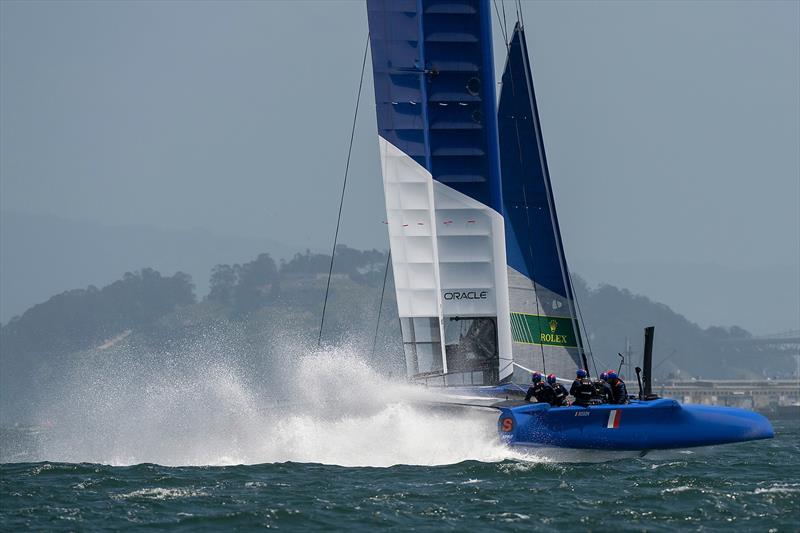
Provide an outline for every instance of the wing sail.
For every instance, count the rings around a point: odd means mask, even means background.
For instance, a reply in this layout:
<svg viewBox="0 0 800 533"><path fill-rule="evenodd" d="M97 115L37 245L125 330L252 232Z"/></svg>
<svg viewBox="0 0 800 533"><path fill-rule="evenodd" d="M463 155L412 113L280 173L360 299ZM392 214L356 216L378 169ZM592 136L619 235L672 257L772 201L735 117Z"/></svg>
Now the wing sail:
<svg viewBox="0 0 800 533"><path fill-rule="evenodd" d="M489 4L486 0L367 0L381 162L396 291L409 376L442 385L480 385L497 383L511 374L511 337L502 196L500 177L495 88Z"/></svg>

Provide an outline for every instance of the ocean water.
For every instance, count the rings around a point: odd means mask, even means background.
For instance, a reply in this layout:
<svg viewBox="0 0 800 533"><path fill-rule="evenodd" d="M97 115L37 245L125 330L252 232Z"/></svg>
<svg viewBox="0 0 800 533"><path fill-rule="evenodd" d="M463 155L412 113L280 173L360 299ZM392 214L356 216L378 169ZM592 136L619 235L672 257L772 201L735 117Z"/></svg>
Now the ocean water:
<svg viewBox="0 0 800 533"><path fill-rule="evenodd" d="M335 352L302 358L290 376L280 376L285 390L271 385L269 394L259 390L240 368L193 360L167 374L152 372L148 365L128 366L124 372L75 373L93 387L76 388L70 380L43 410L44 422L33 427L5 428L0 434L0 530L116 530L143 526L153 529L201 530L274 528L370 530L380 528L429 530L648 531L800 531L800 420L775 420L776 439L709 448L652 453L644 457L586 452L576 454L552 451L523 455L499 444L493 415L427 411L414 402L426 392L387 381L357 357Z"/></svg>

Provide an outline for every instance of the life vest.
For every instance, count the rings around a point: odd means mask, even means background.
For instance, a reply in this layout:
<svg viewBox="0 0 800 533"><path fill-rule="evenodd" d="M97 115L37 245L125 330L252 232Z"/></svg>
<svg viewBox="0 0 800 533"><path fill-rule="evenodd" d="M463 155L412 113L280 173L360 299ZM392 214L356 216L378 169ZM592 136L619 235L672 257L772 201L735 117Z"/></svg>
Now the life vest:
<svg viewBox="0 0 800 533"><path fill-rule="evenodd" d="M552 384L554 395L554 400L550 403L554 406L562 406L566 404L566 400L568 393L564 386L559 383Z"/></svg>
<svg viewBox="0 0 800 533"><path fill-rule="evenodd" d="M612 391L612 395L611 402L615 404L624 404L628 402L627 393L627 389L625 383L621 379L617 378L610 384Z"/></svg>
<svg viewBox="0 0 800 533"><path fill-rule="evenodd" d="M613 393L611 387L607 382L600 380L593 382L595 389L596 395L600 398L603 403L613 403Z"/></svg>
<svg viewBox="0 0 800 533"><path fill-rule="evenodd" d="M539 403L552 403L555 395L552 387L548 383L542 382L538 382L533 386L534 391L534 395Z"/></svg>
<svg viewBox="0 0 800 533"><path fill-rule="evenodd" d="M593 383L587 378L575 379L569 393L575 397L575 403L581 405L589 405L593 396L595 391Z"/></svg>

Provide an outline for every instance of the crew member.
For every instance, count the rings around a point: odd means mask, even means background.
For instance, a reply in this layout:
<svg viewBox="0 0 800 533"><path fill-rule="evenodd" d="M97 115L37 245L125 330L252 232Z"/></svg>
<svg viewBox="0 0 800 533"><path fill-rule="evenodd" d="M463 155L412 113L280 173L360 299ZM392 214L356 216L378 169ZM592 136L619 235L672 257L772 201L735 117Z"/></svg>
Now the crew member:
<svg viewBox="0 0 800 533"><path fill-rule="evenodd" d="M533 385L528 390L525 401L530 401L531 397L535 397L538 403L547 403L552 404L554 397L554 392L552 387L542 379L542 374L538 372L533 372L532 379Z"/></svg>
<svg viewBox="0 0 800 533"><path fill-rule="evenodd" d="M552 387L554 393L554 397L551 405L555 407L566 406L567 404L567 400L568 392L564 386L557 382L557 378L556 375L551 373L547 376L546 380L548 384Z"/></svg>
<svg viewBox="0 0 800 533"><path fill-rule="evenodd" d="M621 378L620 379L614 370L608 372L608 384L610 385L612 392L611 403L616 404L624 404L628 403L628 393L625 384Z"/></svg>
<svg viewBox="0 0 800 533"><path fill-rule="evenodd" d="M582 369L578 369L576 373L576 378L571 387L570 394L576 399L572 404L584 407L588 407L591 403L592 397L595 391L594 386L589 378L586 370Z"/></svg>
<svg viewBox="0 0 800 533"><path fill-rule="evenodd" d="M600 400L601 403L612 403L612 396L613 396L611 387L608 383L608 372L604 372L600 374L600 378L594 382L594 384L596 395Z"/></svg>

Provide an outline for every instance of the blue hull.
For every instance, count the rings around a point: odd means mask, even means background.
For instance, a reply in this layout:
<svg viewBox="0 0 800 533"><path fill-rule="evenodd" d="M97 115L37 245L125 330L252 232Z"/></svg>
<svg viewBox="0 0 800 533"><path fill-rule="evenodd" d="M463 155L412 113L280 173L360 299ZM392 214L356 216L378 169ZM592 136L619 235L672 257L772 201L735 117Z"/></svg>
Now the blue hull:
<svg viewBox="0 0 800 533"><path fill-rule="evenodd" d="M643 402L636 401L625 405L599 405L586 408L574 406L557 408L544 404L529 404L501 409L498 427L502 439L510 445L629 451L698 447L772 438L774 434L771 424L764 416L750 411L734 408L698 405L683 405L670 398Z"/></svg>

